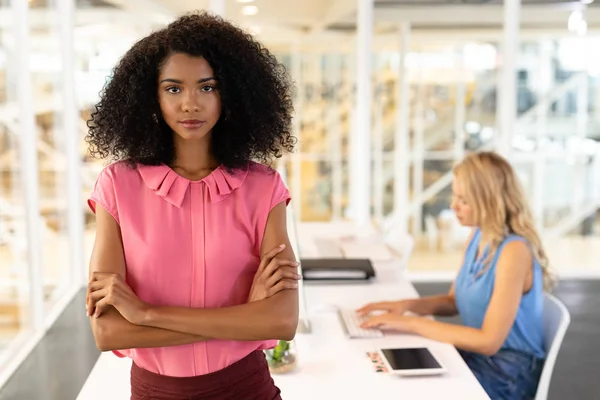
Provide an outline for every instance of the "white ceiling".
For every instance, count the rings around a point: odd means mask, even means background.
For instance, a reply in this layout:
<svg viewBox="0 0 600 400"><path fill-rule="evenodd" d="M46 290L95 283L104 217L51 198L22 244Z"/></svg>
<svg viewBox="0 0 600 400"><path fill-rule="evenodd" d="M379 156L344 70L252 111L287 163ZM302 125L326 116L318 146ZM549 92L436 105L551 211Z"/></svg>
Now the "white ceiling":
<svg viewBox="0 0 600 400"><path fill-rule="evenodd" d="M250 4L257 5L259 12L253 16L242 15L242 8L247 4L234 0L226 0L226 17L244 26L259 27L267 31L276 29L292 33L320 33L327 28L336 32L353 33L355 29L356 5L359 0L255 0ZM375 27L380 31L386 31L402 22L409 21L416 30L443 29L453 30L462 29L489 29L496 30L502 26L503 18L503 9L502 0L375 0ZM522 0L521 29L565 29L570 13L574 10L585 10L586 18L590 28L600 27L600 0L587 7L577 0ZM209 9L210 0L101 0L111 3L129 11L137 12L150 10L173 17L185 12L197 9Z"/></svg>
<svg viewBox="0 0 600 400"><path fill-rule="evenodd" d="M241 3L236 0L225 0L226 17L244 25L271 25L288 26L295 29L308 29L325 21L332 22L345 18L354 14L355 6L355 0L255 0L250 3ZM124 10L131 11L151 11L160 12L173 17L189 11L210 8L210 0L103 0ZM258 14L251 16L243 15L242 10L246 5L252 5L258 7Z"/></svg>
<svg viewBox="0 0 600 400"><path fill-rule="evenodd" d="M243 4L236 0L226 0L226 17L245 27L257 32L261 40L271 45L292 46L296 45L313 48L337 46L341 48L352 46L355 31L356 5L359 0L254 0L252 4L258 6L258 14L251 16L242 15ZM493 40L501 37L503 17L503 7L500 0L375 0L374 20L377 41L397 41L397 28L403 22L411 22L413 39L424 38L428 40L455 40L460 39ZM113 33L132 28L141 34L165 24L184 12L209 8L210 0L77 0L76 24L83 31L99 32L103 28ZM569 35L566 28L570 13L577 9L587 9L578 1L552 0L524 0L520 18L522 37L539 36L543 37ZM33 27L51 27L52 15L47 12L47 4L52 0L31 0L39 6L31 9L30 17ZM596 0L585 12L590 34L600 34L600 0ZM9 13L0 10L0 27L13 22Z"/></svg>
<svg viewBox="0 0 600 400"><path fill-rule="evenodd" d="M477 6L471 5L440 5L435 7L435 11L429 6L396 7L375 10L375 19L380 22L391 22L396 23L404 21L408 21L415 25L431 26L435 25L444 26L452 25L459 26L469 26L476 25L481 27L490 26L500 26L503 22L503 6L499 4L486 4ZM562 3L551 5L538 5L522 6L520 16L521 26L543 25L560 27L565 26L572 11L584 8L580 3ZM589 21L600 22L600 8L590 6L585 13Z"/></svg>

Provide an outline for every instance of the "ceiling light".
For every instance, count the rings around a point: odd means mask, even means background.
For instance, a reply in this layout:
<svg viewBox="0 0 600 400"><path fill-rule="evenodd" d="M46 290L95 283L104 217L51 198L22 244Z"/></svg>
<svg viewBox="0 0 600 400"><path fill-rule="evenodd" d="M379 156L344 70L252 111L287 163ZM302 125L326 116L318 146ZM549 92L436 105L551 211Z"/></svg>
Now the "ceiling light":
<svg viewBox="0 0 600 400"><path fill-rule="evenodd" d="M258 7L253 5L248 5L250 6L245 6L242 8L242 12L243 14L248 16L255 15L258 13Z"/></svg>
<svg viewBox="0 0 600 400"><path fill-rule="evenodd" d="M582 2L580 3L587 4L591 4L595 1L593 0L579 0Z"/></svg>
<svg viewBox="0 0 600 400"><path fill-rule="evenodd" d="M255 0L237 0L238 3L251 3Z"/></svg>

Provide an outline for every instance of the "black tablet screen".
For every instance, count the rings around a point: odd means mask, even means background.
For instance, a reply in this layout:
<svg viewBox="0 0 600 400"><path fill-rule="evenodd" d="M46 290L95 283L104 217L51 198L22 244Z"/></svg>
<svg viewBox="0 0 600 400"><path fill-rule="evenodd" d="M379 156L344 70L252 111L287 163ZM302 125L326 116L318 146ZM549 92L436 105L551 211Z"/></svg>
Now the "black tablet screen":
<svg viewBox="0 0 600 400"><path fill-rule="evenodd" d="M398 349L382 349L381 351L386 358L392 369L397 370L424 369L436 369L441 367L432 355L427 348L400 348Z"/></svg>

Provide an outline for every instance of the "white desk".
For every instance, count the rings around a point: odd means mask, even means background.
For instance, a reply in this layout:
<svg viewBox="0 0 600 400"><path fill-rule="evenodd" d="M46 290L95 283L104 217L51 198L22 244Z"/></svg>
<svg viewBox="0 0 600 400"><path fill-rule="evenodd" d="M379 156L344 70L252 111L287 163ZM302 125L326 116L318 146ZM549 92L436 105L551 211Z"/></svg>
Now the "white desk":
<svg viewBox="0 0 600 400"><path fill-rule="evenodd" d="M477 381L453 346L410 335L391 335L375 339L346 339L334 310L328 307L339 305L349 307L358 307L366 302L418 296L411 283L398 279L393 263L376 263L378 281L370 284L337 285L305 284L305 290L312 329L312 334L296 335L299 367L288 375L275 375L274 379L280 389L284 400L331 399L349 400L378 399L441 399L453 394L462 400L489 399ZM428 346L448 369L446 375L429 377L398 377L376 372L366 354L380 346ZM128 399L130 391L129 380L130 360L118 358L110 353L103 353L94 368L77 399L82 400Z"/></svg>
<svg viewBox="0 0 600 400"><path fill-rule="evenodd" d="M374 339L347 339L335 312L327 307L336 305L355 308L371 301L416 297L417 293L411 283L398 279L393 263L376 263L378 282L369 284L351 285L337 285L305 284L305 291L312 329L312 334L296 336L299 365L296 371L287 375L275 375L274 379L280 389L284 400L327 399L435 399L448 398L451 393L463 400L489 399L454 347L412 335L396 334ZM415 346L427 346L449 370L445 375L426 377L402 377L376 372L365 353L384 346L410 347Z"/></svg>

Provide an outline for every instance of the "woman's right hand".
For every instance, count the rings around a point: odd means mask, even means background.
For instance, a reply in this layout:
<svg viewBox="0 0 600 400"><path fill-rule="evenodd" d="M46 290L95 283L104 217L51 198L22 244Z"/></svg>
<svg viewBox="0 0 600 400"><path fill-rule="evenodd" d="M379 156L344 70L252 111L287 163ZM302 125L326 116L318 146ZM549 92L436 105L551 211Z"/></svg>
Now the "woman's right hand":
<svg viewBox="0 0 600 400"><path fill-rule="evenodd" d="M355 311L361 316L365 316L372 312L377 312L377 311L386 313L403 314L408 310L409 304L407 300L402 300L398 301L392 301L382 302L370 303L360 308Z"/></svg>
<svg viewBox="0 0 600 400"><path fill-rule="evenodd" d="M297 289L297 281L302 278L297 272L297 268L299 264L295 261L276 258L276 255L285 249L285 245L280 245L265 254L261 260L259 267L255 275L249 295L248 302L258 301L268 298L285 289Z"/></svg>

